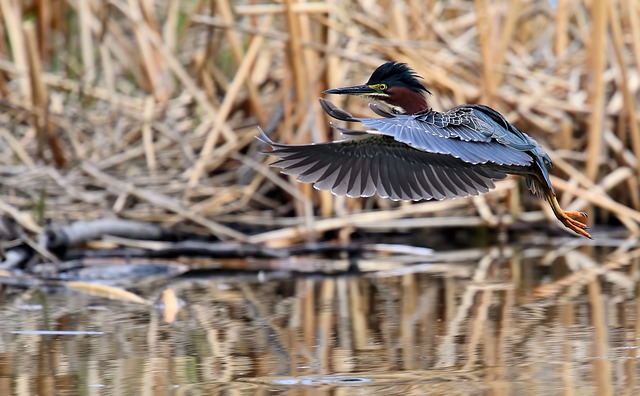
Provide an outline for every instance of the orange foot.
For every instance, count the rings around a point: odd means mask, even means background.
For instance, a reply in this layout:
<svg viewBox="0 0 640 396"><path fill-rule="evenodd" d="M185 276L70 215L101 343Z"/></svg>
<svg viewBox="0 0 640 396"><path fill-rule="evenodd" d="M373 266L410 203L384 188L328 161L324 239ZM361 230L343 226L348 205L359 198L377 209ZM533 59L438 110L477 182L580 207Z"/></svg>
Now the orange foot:
<svg viewBox="0 0 640 396"><path fill-rule="evenodd" d="M566 211L562 210L553 191L547 191L546 198L549 203L554 214L559 221L568 228L578 234L593 240L590 234L586 231L587 227L586 223L587 214L583 212L571 211Z"/></svg>
<svg viewBox="0 0 640 396"><path fill-rule="evenodd" d="M582 222L586 220L587 216L588 215L584 212L564 211L560 211L556 213L558 219L568 228L580 235L584 236L588 238L593 239L590 234L586 231L587 225ZM576 220L578 219L582 220L582 221Z"/></svg>

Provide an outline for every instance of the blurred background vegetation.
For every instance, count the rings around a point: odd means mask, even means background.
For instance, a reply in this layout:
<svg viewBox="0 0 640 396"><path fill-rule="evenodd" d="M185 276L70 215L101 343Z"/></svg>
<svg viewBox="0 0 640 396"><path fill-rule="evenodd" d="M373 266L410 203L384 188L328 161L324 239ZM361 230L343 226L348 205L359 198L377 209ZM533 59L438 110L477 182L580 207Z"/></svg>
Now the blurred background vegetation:
<svg viewBox="0 0 640 396"><path fill-rule="evenodd" d="M337 139L316 100L325 88L364 83L375 67L387 60L403 61L415 68L434 95L428 99L438 111L462 103L482 103L495 107L519 128L533 136L549 149L556 167L552 180L565 210L586 210L597 230L622 225L631 233L640 234L640 127L638 119L640 44L640 2L633 0L582 1L481 0L469 1L406 0L295 1L165 0L0 0L0 214L32 233L40 233L44 225L111 217L140 220L224 239L281 245L311 238L348 238L355 231L385 232L458 227L488 227L506 230L531 229L533 223L555 234L564 232L544 203L524 191L518 178L500 181L496 190L483 196L443 202L397 203L377 198L349 199L317 191L277 173L255 138L259 124L278 142L301 143ZM330 99L357 115L369 114L364 100Z"/></svg>

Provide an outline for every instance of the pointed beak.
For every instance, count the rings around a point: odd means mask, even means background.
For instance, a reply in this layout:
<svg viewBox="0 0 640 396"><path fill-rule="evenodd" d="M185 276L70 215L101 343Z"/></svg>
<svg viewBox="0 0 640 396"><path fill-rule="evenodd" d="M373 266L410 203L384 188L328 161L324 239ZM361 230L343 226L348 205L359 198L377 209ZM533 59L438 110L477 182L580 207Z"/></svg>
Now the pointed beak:
<svg viewBox="0 0 640 396"><path fill-rule="evenodd" d="M369 86L365 84L361 85L345 87L329 89L323 92L326 94L337 94L360 95L375 94L379 92Z"/></svg>

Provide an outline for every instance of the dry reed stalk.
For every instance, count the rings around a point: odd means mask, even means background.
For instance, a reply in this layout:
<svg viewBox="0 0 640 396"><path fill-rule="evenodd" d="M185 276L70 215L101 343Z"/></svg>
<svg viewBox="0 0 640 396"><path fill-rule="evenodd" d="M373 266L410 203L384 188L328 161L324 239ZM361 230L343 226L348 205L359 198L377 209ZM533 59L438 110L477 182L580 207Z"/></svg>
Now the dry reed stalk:
<svg viewBox="0 0 640 396"><path fill-rule="evenodd" d="M249 45L247 52L241 64L238 69L213 122L213 127L207 136L204 144L200 153L200 157L191 171L189 177L189 186L194 187L199 181L205 169L205 166L221 132L231 111L234 101L246 79L248 79L251 68L264 41L264 37L260 36L255 36ZM261 29L266 30L271 24L273 18L266 16L261 25ZM238 138L234 137L230 142L236 142Z"/></svg>
<svg viewBox="0 0 640 396"><path fill-rule="evenodd" d="M136 158L145 156L145 145L140 145L129 150L115 154L104 160L95 164L98 169L104 170L115 167L136 159ZM171 146L173 142L167 139L160 139L159 141L153 144L153 152L159 152Z"/></svg>
<svg viewBox="0 0 640 396"><path fill-rule="evenodd" d="M637 106L634 94L630 91L630 87L627 66L624 54L624 43L620 16L615 2L613 7L609 11L610 20L609 21L611 28L614 52L619 68L621 88L624 100L625 108L625 114L628 118L630 138L636 159L636 174L640 176L640 127L636 112ZM635 208L640 210L640 207Z"/></svg>
<svg viewBox="0 0 640 396"><path fill-rule="evenodd" d="M478 32L478 39L481 50L482 58L482 101L490 106L494 106L496 94L496 82L493 59L494 48L493 33L493 24L490 18L490 8L487 0L474 0L476 16L476 28Z"/></svg>
<svg viewBox="0 0 640 396"><path fill-rule="evenodd" d="M249 5L235 5L234 8L235 13L240 16L253 16L269 14L279 14L286 13L287 4L253 4ZM326 2L319 1L319 2L306 3L302 2L295 2L291 4L291 9L293 13L321 13L319 14L329 13L335 9L333 5Z"/></svg>
<svg viewBox="0 0 640 396"><path fill-rule="evenodd" d="M486 227L488 224L486 219L480 216L464 215L466 216L453 216L442 214L436 217L420 218L408 218L389 220L384 223L364 223L357 227L365 231L382 232L390 232L396 230L429 229L460 227ZM525 222L539 222L550 218L541 212L529 212L516 219L513 215L505 215L501 216L494 226L508 226L515 223L518 220Z"/></svg>
<svg viewBox="0 0 640 396"><path fill-rule="evenodd" d="M494 226L498 225L500 221L496 215L494 215L491 209L487 203L487 201L484 196L477 196L472 198L472 200L477 209L478 213L483 220L490 226Z"/></svg>
<svg viewBox="0 0 640 396"><path fill-rule="evenodd" d="M178 33L180 10L180 0L169 0L169 3L167 7L166 17L166 21L163 26L162 31L162 35L163 39L167 46L171 51L176 51L178 44Z"/></svg>
<svg viewBox="0 0 640 396"><path fill-rule="evenodd" d="M559 135L557 141L556 146L561 149L571 150L573 143L572 134L573 130L573 126L571 122L567 117L563 117L560 122Z"/></svg>
<svg viewBox="0 0 640 396"><path fill-rule="evenodd" d="M247 78L245 81L245 85L247 89L252 110L255 114L261 124L265 125L267 121L267 117L264 111L263 106L259 97L259 93L251 78ZM244 56L243 55L242 44L238 34L235 29L227 29L226 32L230 45L233 56L238 67L242 64ZM231 25L235 22L231 5L228 0L216 0L216 9L220 14L224 22Z"/></svg>
<svg viewBox="0 0 640 396"><path fill-rule="evenodd" d="M291 71L293 75L295 98L295 104L294 109L301 112L306 110L306 103L308 99L308 93L303 62L302 50L300 42L300 30L299 21L293 10L293 5L297 2L294 0L285 0L285 14L289 38L288 45L289 59L288 59Z"/></svg>
<svg viewBox="0 0 640 396"><path fill-rule="evenodd" d="M153 97L148 96L145 101L144 107L142 115L143 116L142 135L143 145L148 168L152 177L156 177L157 166L157 162L153 144L153 131L151 125L153 118L155 101Z"/></svg>
<svg viewBox="0 0 640 396"><path fill-rule="evenodd" d="M225 221L259 221L260 215L279 207L275 197L285 195L285 205L295 206L300 219L278 217L270 243L286 243L327 227L342 227L347 236L352 225L345 222L314 224L313 210L324 216L342 216L366 207L388 209L403 205L381 200L351 200L315 193L309 185L292 185L272 171L250 180L237 167L253 155L251 117L261 118L251 104L257 99L266 115L272 115L268 130L287 144L326 140L327 117L311 104L323 88L356 83L387 58L409 62L438 94L430 100L438 108L480 99L486 61L483 51L493 42L489 70L493 73L496 107L520 128L566 149L560 154L568 166L557 166L571 177L560 199L563 204L582 205L590 201L606 212L613 199L621 206L639 207L637 130L633 114L640 78L632 66L640 60L640 43L623 39L639 30L637 4L628 1L606 2L616 7L603 23L610 27L616 60L602 66L599 78L594 67L584 70L585 60L595 54L596 45L586 46L604 20L595 20L596 13L573 12L595 2L561 1L552 15L540 6L519 7L496 1L386 4L376 1L366 8L357 2L340 2L234 5L226 0L226 12L201 2L187 8L175 0L111 3L106 7L62 0L63 7L42 11L36 26L50 29L51 38L78 33L62 48L53 41L36 44L39 52L63 61L63 67L37 73L51 94L50 117L64 131L77 159L89 158L116 177L129 179L137 187L179 200L194 213L224 214ZM0 61L5 87L19 87L8 93L0 135L5 143L0 159L5 164L34 164L33 132L23 126L29 115L28 90L20 90L28 71L19 4L12 0L0 0L0 10L12 59ZM526 212L513 188L507 201L479 198L459 216L440 213L426 219L386 220L389 227L432 226L469 217L469 224L512 223L515 216L498 216L508 208L525 222L541 220L542 212ZM68 210L46 214L59 219L74 218L84 213L100 216L99 202L88 198L92 177L65 177L65 186L44 175L51 204ZM164 222L183 222L186 217L142 200L132 204L127 192L118 195L116 207L122 216ZM154 112L153 123L144 117L147 92L157 92L144 80L153 70L172 72L176 83L170 99ZM241 46L254 41L256 34L265 40L240 87L230 86L223 71L228 56L237 66L247 58ZM608 127L586 137L576 132L594 117L596 78L612 90L603 98L602 123ZM194 161L206 170L187 195L183 169L193 169ZM474 10L492 15L493 34L483 38ZM637 221L618 208L614 214L630 229L637 229ZM204 161L205 138L215 128L222 128ZM602 170L593 178L583 172L584 164L596 160ZM256 15L272 14L274 23L265 29L256 26ZM28 205L8 190L5 195L20 211ZM35 181L23 186L31 196L42 190L44 185ZM357 226L380 232L380 221L365 221ZM227 94L227 115L218 119L223 93ZM355 114L367 111L364 101L353 101ZM298 52L287 67L285 47ZM393 17L382 21L376 10L383 8ZM555 27L540 24L545 17L559 22ZM596 158L586 149L596 144L600 145ZM78 18L71 20L59 12L64 8ZM588 201L572 194L590 191ZM188 11L183 25L176 15ZM630 189L612 188L618 183L628 184ZM94 192L102 197L109 195L105 189ZM157 178L148 178L154 166ZM95 77L85 79L95 67ZM595 79L586 79L589 69Z"/></svg>
<svg viewBox="0 0 640 396"><path fill-rule="evenodd" d="M110 299L133 303L136 304L148 306L152 305L152 302L138 295L119 287L88 282L76 281L71 281L67 282L61 282L61 285L71 289L80 291L89 295Z"/></svg>
<svg viewBox="0 0 640 396"><path fill-rule="evenodd" d="M277 185L296 199L300 201L308 204L309 200L306 196L300 193L296 186L286 182L282 179L273 174L264 164L261 164L247 157L234 156L233 158L239 159L244 163L264 176Z"/></svg>
<svg viewBox="0 0 640 396"><path fill-rule="evenodd" d="M559 0L556 5L555 20L555 32L554 51L557 58L563 56L568 45L569 41L569 29L568 25L569 21L569 4L571 0Z"/></svg>
<svg viewBox="0 0 640 396"><path fill-rule="evenodd" d="M369 212L357 214L353 214L339 218L324 219L315 221L313 227L312 231L317 233L339 228L349 225L360 226L406 216L410 214L427 213L454 208L466 205L464 201L461 200L457 201L451 201L429 202L402 207L394 210L382 212ZM300 238L312 230L308 230L303 226L294 226L259 234L249 237L250 243L268 243L282 239L293 239Z"/></svg>
<svg viewBox="0 0 640 396"><path fill-rule="evenodd" d="M39 51L40 58L47 62L50 58L50 44L48 39L50 35L50 27L53 20L53 15L50 2L45 0L37 0L35 5L37 18L37 41L40 44Z"/></svg>
<svg viewBox="0 0 640 396"><path fill-rule="evenodd" d="M322 87L318 84L321 80L322 60L319 53L315 49L308 47L301 47L297 54L302 57L302 63L305 67L307 77L305 82L307 89L305 93L306 97L297 97L298 102L297 106L298 110L303 110L310 122L305 122L301 124L311 126L311 135L323 140L327 138L327 125L324 112L317 104L310 93L321 91ZM300 39L300 43L295 43L291 40L291 45L300 45L304 42L317 42L323 39L318 39L314 40L309 12L299 12L291 16L297 20L295 26L289 27L290 32L296 29L299 31ZM324 217L328 217L335 213L334 204L335 200L329 192L324 192L319 194L319 204L321 213ZM309 212L305 211L300 214L308 216ZM289 16L289 10L286 15Z"/></svg>
<svg viewBox="0 0 640 396"><path fill-rule="evenodd" d="M207 125L215 120L217 112L211 105L202 91L188 73L168 47L163 43L162 39L158 34L143 23L138 23L141 21L132 20L133 23L137 23L143 36L150 41L162 56L162 60L166 63L168 68L172 71L177 79L183 84L186 91L191 94L198 104L208 116L203 122L203 125ZM231 141L235 141L235 136L233 132L225 122L221 130L225 138ZM124 15L128 15L127 10L120 8Z"/></svg>
<svg viewBox="0 0 640 396"><path fill-rule="evenodd" d="M167 69L167 64L161 61L163 56L160 49L153 45L152 38L160 39L161 33L149 5L148 1L128 0L129 5L127 15L133 23L132 26L140 52L141 61L145 76L149 83L151 92L156 99L160 104L164 104L171 96L171 89L169 83L169 72ZM166 48L167 44L163 43ZM151 32L153 36L149 35Z"/></svg>
<svg viewBox="0 0 640 396"><path fill-rule="evenodd" d="M552 152L550 156L555 167L556 166L564 172L569 176L569 181L574 180L580 184L587 189L591 189L595 187L596 183L592 182L588 177L573 166L566 160L560 156Z"/></svg>
<svg viewBox="0 0 640 396"><path fill-rule="evenodd" d="M32 233L37 234L42 233L42 228L37 224L30 213L26 212L22 212L17 208L2 200L0 200L0 212L8 216L14 220L24 229Z"/></svg>
<svg viewBox="0 0 640 396"><path fill-rule="evenodd" d="M34 24L30 22L26 22L23 26L25 41L27 45L27 57L29 65L29 72L31 91L32 106L31 106L33 126L36 132L38 147L38 153L41 159L44 159L44 152L45 146L49 148L55 165L58 167L64 167L66 162L62 147L54 130L54 126L49 117L49 98L46 86L42 80L42 69Z"/></svg>
<svg viewBox="0 0 640 396"><path fill-rule="evenodd" d="M185 208L177 202L166 196L136 188L130 184L116 179L102 172L88 163L83 163L80 168L95 179L99 183L105 186L115 194L127 193L140 199L147 201L156 206L164 208L191 220L209 229L213 234L218 235L221 239L230 238L243 242L247 240L246 235L198 215L193 213Z"/></svg>
<svg viewBox="0 0 640 396"><path fill-rule="evenodd" d="M435 0L409 0L411 10L409 14L412 21L412 27L417 37L424 37L425 41L435 41L436 30L433 26L434 22L436 19L438 2Z"/></svg>
<svg viewBox="0 0 640 396"><path fill-rule="evenodd" d="M631 207L636 208L640 208L640 182L638 179L638 175L634 174L627 180L629 193L630 193L632 203Z"/></svg>
<svg viewBox="0 0 640 396"><path fill-rule="evenodd" d="M119 106L118 97L115 86L116 84L116 80L114 67L114 63L110 52L103 40L99 45L100 60L102 67L101 71L104 78L105 91L107 92L108 97L108 101L115 106Z"/></svg>
<svg viewBox="0 0 640 396"><path fill-rule="evenodd" d="M601 166L602 160L602 131L605 125L605 94L604 73L607 62L606 57L607 24L608 18L608 13L612 5L610 0L592 2L589 10L593 23L589 48L589 63L591 78L590 94L591 102L591 115L589 124L588 135L587 153L589 160L585 166L586 174L591 180L595 181Z"/></svg>
<svg viewBox="0 0 640 396"><path fill-rule="evenodd" d="M30 156L23 146L20 143L10 132L10 131L4 128L0 128L0 135L9 146L17 158L28 167L35 167L35 162Z"/></svg>
<svg viewBox="0 0 640 396"><path fill-rule="evenodd" d="M60 90L64 92L76 94L83 93L89 98L108 101L114 101L121 106L120 111L130 116L140 115L142 109L143 101L138 98L128 96L121 94L112 95L111 91L107 89L95 86L83 88L81 84L76 80L48 73L43 73L42 78L46 85Z"/></svg>
<svg viewBox="0 0 640 396"><path fill-rule="evenodd" d="M389 28L393 33L392 37L396 39L403 40L407 40L409 37L409 28L407 23L408 19L406 18L407 14L407 4L404 2L392 2L388 11L390 15L388 19Z"/></svg>
<svg viewBox="0 0 640 396"><path fill-rule="evenodd" d="M623 14L629 18L627 26L631 29L631 37L640 37L640 11L637 6L637 2L633 0L624 0L621 2L623 9ZM637 71L640 67L640 42L637 40L631 40L632 51L630 51L634 54L635 66Z"/></svg>
<svg viewBox="0 0 640 396"><path fill-rule="evenodd" d="M521 0L514 0L505 2L507 9L499 39L495 51L493 64L494 74L494 82L496 91L501 84L503 79L503 74L497 71L498 68L502 69L504 66L505 58L514 37L519 16L521 11L525 7Z"/></svg>
<svg viewBox="0 0 640 396"><path fill-rule="evenodd" d="M292 7L297 2L294 0L285 0L285 15L286 23L289 39L287 43L288 65L288 71L292 76L293 85L290 91L294 93L291 100L287 97L291 95L288 90L284 92L288 102L286 110L288 115L292 115L289 120L290 124L284 127L294 129L297 125L297 131L298 135L295 140L299 142L309 142L307 128L309 124L303 121L308 115L309 92L306 79L303 55L301 44L300 22ZM310 229L313 225L306 207L296 203L295 209L298 216L306 218ZM310 185L299 185L298 187L302 193L307 197L311 196L312 189ZM312 234L307 234L307 238L313 238ZM299 135L304 133L304 137L300 140Z"/></svg>
<svg viewBox="0 0 640 396"><path fill-rule="evenodd" d="M12 51L12 58L18 74L17 81L20 93L22 97L23 103L30 103L31 97L30 82L29 84L28 73L29 69L28 65L27 50L24 39L22 23L20 2L15 0L0 0L0 11L2 12L3 20Z"/></svg>
<svg viewBox="0 0 640 396"><path fill-rule="evenodd" d="M80 50L83 66L83 86L86 87L93 85L95 81L97 69L96 61L94 53L95 50L92 36L91 21L93 17L91 10L93 2L89 0L78 2L78 11L80 38Z"/></svg>
<svg viewBox="0 0 640 396"><path fill-rule="evenodd" d="M611 151L619 157L619 161L623 164L632 168L636 168L638 160L636 158L627 146L621 141L619 137L610 130L606 130L604 133L604 139L608 146Z"/></svg>

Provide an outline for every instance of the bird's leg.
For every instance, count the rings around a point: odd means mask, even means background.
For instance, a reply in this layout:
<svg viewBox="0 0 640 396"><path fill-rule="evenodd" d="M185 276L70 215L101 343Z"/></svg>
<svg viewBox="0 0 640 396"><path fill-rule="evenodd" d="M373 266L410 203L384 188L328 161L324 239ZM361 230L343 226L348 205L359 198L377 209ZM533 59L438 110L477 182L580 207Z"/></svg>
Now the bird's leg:
<svg viewBox="0 0 640 396"><path fill-rule="evenodd" d="M556 218L565 226L578 234L586 237L592 239L591 235L586 231L587 225L581 221L586 221L587 215L585 212L567 211L562 210L555 195L552 191L547 191L546 198L549 203Z"/></svg>

